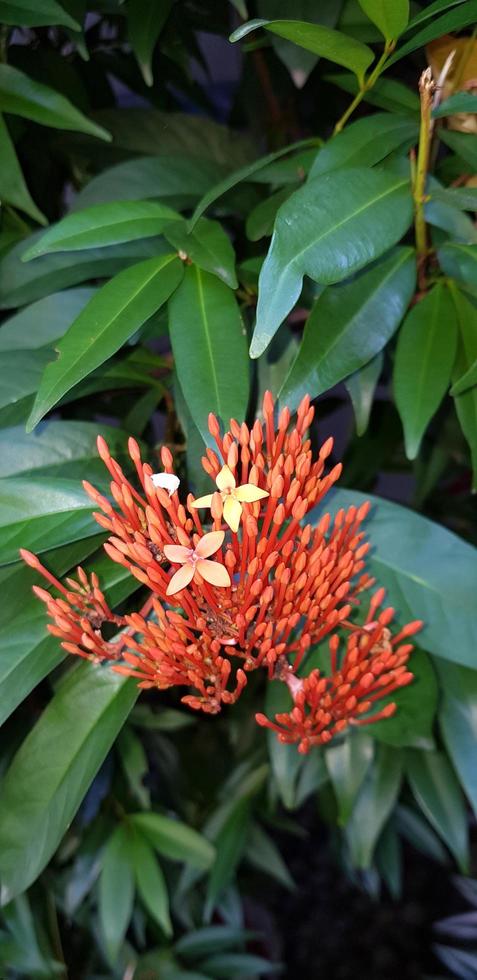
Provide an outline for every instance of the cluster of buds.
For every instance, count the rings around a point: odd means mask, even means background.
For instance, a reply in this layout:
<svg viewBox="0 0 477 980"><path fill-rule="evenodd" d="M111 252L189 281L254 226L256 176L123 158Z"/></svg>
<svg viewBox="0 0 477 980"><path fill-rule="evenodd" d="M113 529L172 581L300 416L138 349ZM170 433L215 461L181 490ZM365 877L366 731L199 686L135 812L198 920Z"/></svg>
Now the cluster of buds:
<svg viewBox="0 0 477 980"><path fill-rule="evenodd" d="M333 737L349 724L361 724L391 714L394 704L369 717L375 701L413 680L406 666L412 648L399 642L420 628L421 623L410 624L393 639L389 627L394 611L386 610L374 619L383 597L380 589L371 601L367 621L359 626L351 618L360 604L360 594L374 584L364 568L368 547L361 527L369 505L340 510L333 520L325 513L315 525L305 519L340 476L341 465L326 470L333 443L329 438L314 459L308 434L314 411L307 396L300 404L295 425L290 428L290 411L283 408L275 426L273 398L267 391L263 405L263 423L257 420L251 429L233 420L224 436L214 415L209 416L209 427L216 449L207 449L201 464L213 483L209 495L181 501L171 453L165 446L160 452L164 472L156 473L142 459L137 441L129 439L129 453L139 481L133 485L99 436L97 449L111 476L110 500L86 482L85 489L97 507L96 520L109 536L104 548L111 560L124 566L148 591L149 598L141 611L120 618L111 612L93 575L90 582L80 569L78 583L67 579L67 590L29 552L22 555L62 592L58 599L43 589L36 589L54 622L50 628L67 651L90 659L114 661L111 669L137 677L140 687L164 689L180 685L193 690L182 698L190 706L213 714L239 697L250 671L264 667L270 679L281 678L290 689L295 704L289 715L279 715L273 723L259 714L256 720L276 730L281 741L298 742L301 751ZM328 636L330 647L330 675L323 678L316 669L302 679L307 651ZM113 642L102 638L103 623L115 623L119 633ZM338 628L347 634L346 652L340 656Z"/></svg>

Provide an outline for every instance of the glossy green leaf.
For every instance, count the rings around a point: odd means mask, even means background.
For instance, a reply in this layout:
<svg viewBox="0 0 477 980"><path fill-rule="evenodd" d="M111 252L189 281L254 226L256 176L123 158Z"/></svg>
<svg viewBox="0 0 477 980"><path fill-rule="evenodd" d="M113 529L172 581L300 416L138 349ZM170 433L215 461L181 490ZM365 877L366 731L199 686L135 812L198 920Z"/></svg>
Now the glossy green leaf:
<svg viewBox="0 0 477 980"><path fill-rule="evenodd" d="M42 212L38 209L29 192L16 154L15 149L2 115L0 115L0 197L2 201L20 209L32 218L42 224L46 224L46 219Z"/></svg>
<svg viewBox="0 0 477 980"><path fill-rule="evenodd" d="M457 381L455 381L451 389L451 394L454 396L460 395L477 384L477 358Z"/></svg>
<svg viewBox="0 0 477 980"><path fill-rule="evenodd" d="M150 0L128 0L127 6L128 32L129 39L145 82L149 86L153 86L153 77L151 65L152 56L157 40L168 17L172 4L172 0L155 0L151 4Z"/></svg>
<svg viewBox="0 0 477 980"><path fill-rule="evenodd" d="M265 236L270 236L272 233L275 219L278 209L288 198L292 190L287 186L271 194L257 204L248 215L246 221L246 233L249 240L256 241Z"/></svg>
<svg viewBox="0 0 477 980"><path fill-rule="evenodd" d="M477 287L477 245L456 243L445 243L438 251L438 258L443 270L447 276L460 280L473 286Z"/></svg>
<svg viewBox="0 0 477 980"><path fill-rule="evenodd" d="M386 113L378 113L353 122L342 131L330 139L318 153L309 173L310 179L343 167L374 166L399 147L417 138L417 123L407 115Z"/></svg>
<svg viewBox="0 0 477 980"><path fill-rule="evenodd" d="M445 864L449 864L449 856L440 839L419 810L399 803L395 811L395 821L400 834L417 850L433 860Z"/></svg>
<svg viewBox="0 0 477 980"><path fill-rule="evenodd" d="M339 282L370 263L397 242L405 232L412 218L412 203L407 179L388 172L355 168L325 175L309 182L291 196L279 210L270 249L260 275L256 326L250 350L251 357L258 357L264 350L300 295L304 274L323 285Z"/></svg>
<svg viewBox="0 0 477 980"><path fill-rule="evenodd" d="M106 471L102 462L97 455L96 440L98 434L102 434L106 439L115 458L127 455L127 433L111 426L104 426L97 423L60 420L50 420L35 433L27 434L23 426L0 430L0 478L13 476L32 477L58 477L81 481L86 472L89 480L105 479Z"/></svg>
<svg viewBox="0 0 477 980"><path fill-rule="evenodd" d="M165 230L165 236L170 243L181 252L185 253L189 259L203 271L210 272L217 276L233 289L237 289L237 281L235 273L235 253L229 237L221 225L217 222L202 218L194 226L193 231L189 232L186 221L169 224Z"/></svg>
<svg viewBox="0 0 477 980"><path fill-rule="evenodd" d="M180 282L183 272L183 265L174 253L150 259L122 271L98 291L83 310L57 345L58 358L46 367L26 430L31 431L43 417L66 393L116 352L136 331L139 327L163 305Z"/></svg>
<svg viewBox="0 0 477 980"><path fill-rule="evenodd" d="M68 215L42 235L21 257L24 262L52 252L77 250L115 245L130 241L159 235L169 222L179 219L179 214L169 207L158 202L146 201L119 201L112 204L97 205L82 211L76 211Z"/></svg>
<svg viewBox="0 0 477 980"><path fill-rule="evenodd" d="M358 794L351 816L345 828L345 834L353 862L358 868L365 869L370 867L375 847L381 832L395 804L400 788L402 776L402 757L400 751L380 744L373 763L370 767Z"/></svg>
<svg viewBox="0 0 477 980"><path fill-rule="evenodd" d="M0 353L23 350L32 351L50 345L65 333L71 323L94 294L95 288L80 287L79 288L51 294L25 307L2 323L0 334Z"/></svg>
<svg viewBox="0 0 477 980"><path fill-rule="evenodd" d="M172 819L157 813L136 813L131 816L132 823L157 851L172 860L187 862L194 866L202 869L210 867L215 857L215 850L209 841L199 833L181 821Z"/></svg>
<svg viewBox="0 0 477 980"><path fill-rule="evenodd" d="M463 797L454 772L445 754L437 751L419 752L415 750L409 750L406 756L406 773L415 797L422 811L444 841L455 858L463 874L468 873L469 865L467 817Z"/></svg>
<svg viewBox="0 0 477 980"><path fill-rule="evenodd" d="M341 825L345 825L350 817L358 793L373 759L375 746L373 740L366 734L359 731L354 731L344 737L343 740L331 745L325 749L324 756L327 768L338 805L338 820Z"/></svg>
<svg viewBox="0 0 477 980"><path fill-rule="evenodd" d="M31 27L57 25L68 27L74 30L79 28L79 24L74 20L56 0L0 0L0 23L14 26Z"/></svg>
<svg viewBox="0 0 477 980"><path fill-rule="evenodd" d="M450 8L455 7L468 0L435 0L427 6L416 12L409 22L407 28L407 33L411 30L430 19L434 18L435 14L440 13Z"/></svg>
<svg viewBox="0 0 477 980"><path fill-rule="evenodd" d="M137 688L133 681L120 676L107 668L88 663L80 665L65 678L40 718L28 735L15 756L2 784L0 799L0 864L1 898L4 905L23 891L35 880L52 856L137 697Z"/></svg>
<svg viewBox="0 0 477 980"><path fill-rule="evenodd" d="M197 266L191 266L185 270L183 281L173 295L169 305L170 315L169 328L177 373L189 411L203 436L208 439L207 419L209 412L215 412L225 423L232 417L242 420L246 414L249 390L249 370L244 329L234 293L222 282L210 273L201 271Z"/></svg>
<svg viewBox="0 0 477 980"><path fill-rule="evenodd" d="M319 56L276 35L272 35L272 46L277 56L287 68L296 87L301 89L319 60ZM331 28L335 27L341 11L341 0L337 4L336 0L323 0L318 4L313 0L295 0L293 9L294 19L301 21L318 23ZM258 15L268 20L279 19L283 13L283 5L282 0L259 0L258 7ZM241 19L246 20L248 15L244 14Z"/></svg>
<svg viewBox="0 0 477 980"><path fill-rule="evenodd" d="M470 92L458 92L443 101L433 110L432 114L433 118L440 118L459 113L477 113L477 99L475 95Z"/></svg>
<svg viewBox="0 0 477 980"><path fill-rule="evenodd" d="M470 217L452 202L440 200L432 192L432 183L430 183L430 198L424 205L424 215L427 223L448 232L450 239L467 244L477 243L477 231Z"/></svg>
<svg viewBox="0 0 477 980"><path fill-rule="evenodd" d="M402 881L403 871L402 848L401 842L394 825L394 821L389 821L386 825L378 841L376 852L376 865L379 872L388 888L393 899L397 901L401 898L402 892Z"/></svg>
<svg viewBox="0 0 477 980"><path fill-rule="evenodd" d="M390 745L401 747L413 747L425 750L433 747L433 728L438 701L438 689L432 660L423 650L415 649L409 662L409 668L415 677L412 683L379 701L380 708L389 703L395 703L397 707L396 713L390 718L372 724L366 732L371 736Z"/></svg>
<svg viewBox="0 0 477 980"><path fill-rule="evenodd" d="M453 378L454 382L465 377L473 367L477 359L477 308L453 285L452 296L456 313L460 338L457 353ZM455 396L455 407L463 433L470 447L473 471L473 488L477 488L477 388L474 386Z"/></svg>
<svg viewBox="0 0 477 980"><path fill-rule="evenodd" d="M342 489L329 495L326 500L326 509L334 513L337 509L370 500L373 507L365 528L373 543L369 563L370 571L386 589L388 602L396 608L401 623L421 618L425 625L418 642L428 651L451 661L475 668L477 664L477 618L475 614L475 596L477 592L477 572L476 549L443 527L412 511L378 497Z"/></svg>
<svg viewBox="0 0 477 980"><path fill-rule="evenodd" d="M172 935L172 927L169 910L169 898L166 884L163 873L152 848L145 838L135 831L130 852L133 863L138 893L147 911L152 918L162 929L167 936Z"/></svg>
<svg viewBox="0 0 477 980"><path fill-rule="evenodd" d="M347 377L344 382L351 399L355 418L357 435L362 436L367 429L372 408L375 390L383 368L383 356L382 351L370 361L357 371Z"/></svg>
<svg viewBox="0 0 477 980"><path fill-rule="evenodd" d="M98 907L100 924L108 955L112 963L116 960L133 911L134 889L134 871L131 860L131 838L125 826L119 826L110 837L102 858L102 867L99 882L99 902Z"/></svg>
<svg viewBox="0 0 477 980"><path fill-rule="evenodd" d="M382 350L400 323L413 294L416 276L415 256L411 247L401 247L396 249L385 259L360 273L347 284L328 288L319 297L307 321L301 345L296 358L280 392L280 399L294 409L307 392L313 397L327 390L361 367Z"/></svg>
<svg viewBox="0 0 477 980"><path fill-rule="evenodd" d="M29 119L41 124L64 130L72 130L87 133L104 140L111 140L110 133L91 121L72 104L65 96L51 88L42 84L10 65L0 63L0 110Z"/></svg>
<svg viewBox="0 0 477 980"><path fill-rule="evenodd" d="M360 6L372 22L377 26L384 37L388 41L395 40L401 35L406 28L409 18L409 0L359 0Z"/></svg>
<svg viewBox="0 0 477 980"><path fill-rule="evenodd" d="M231 882L238 863L245 849L249 829L250 817L250 801L247 797L235 803L230 814L225 821L215 840L216 852L216 858L209 875L205 913L205 917L208 919L221 895Z"/></svg>
<svg viewBox="0 0 477 980"><path fill-rule="evenodd" d="M433 40L451 32L458 31L474 23L477 18L477 0L466 0L466 2L438 17L432 17L432 22L418 32L408 41L400 47L396 51L386 63L386 68L418 49L423 47ZM412 21L408 26L412 27Z"/></svg>
<svg viewBox="0 0 477 980"><path fill-rule="evenodd" d="M431 193L431 199L441 201L461 210L477 211L477 187L438 187L432 186Z"/></svg>
<svg viewBox="0 0 477 980"><path fill-rule="evenodd" d="M477 135L469 133L456 132L446 129L440 129L440 138L445 143L474 170L477 169Z"/></svg>
<svg viewBox="0 0 477 980"><path fill-rule="evenodd" d="M439 714L439 721L445 745L459 778L461 785L475 812L477 813L477 769L475 755L475 749L477 737L477 671L452 664L439 659L436 663L438 674L442 685L441 704Z"/></svg>
<svg viewBox="0 0 477 980"><path fill-rule="evenodd" d="M0 485L0 564L6 564L18 560L18 550L22 547L38 553L97 533L97 526L91 516L92 503L76 481L36 479L33 492L31 479L18 477L2 481Z"/></svg>
<svg viewBox="0 0 477 980"><path fill-rule="evenodd" d="M41 233L37 233L12 248L0 261L0 309L7 309L28 304L59 290L75 285L89 279L97 279L113 275L132 264L141 260L167 253L171 249L163 238L153 238L131 242L105 248L93 249L78 252L72 262L72 256L67 253L59 253L40 257L33 263L23 263L22 258L29 244L35 241Z"/></svg>
<svg viewBox="0 0 477 980"><path fill-rule="evenodd" d="M42 373L52 353L48 350L22 351L8 351L0 353L0 426L13 426L20 423L25 423L32 405L35 393L38 389Z"/></svg>
<svg viewBox="0 0 477 980"><path fill-rule="evenodd" d="M296 20L277 20L269 21L262 19L257 19L244 24L231 35L230 40L236 41L240 40L251 32L261 27L314 53L353 71L361 81L364 77L364 73L374 58L372 50L366 45L352 38L325 26Z"/></svg>
<svg viewBox="0 0 477 980"><path fill-rule="evenodd" d="M395 400L404 428L406 452L409 459L414 459L417 455L424 432L439 406L449 386L455 358L457 343L457 324L451 295L445 284L437 283L407 314L399 334L393 374Z"/></svg>

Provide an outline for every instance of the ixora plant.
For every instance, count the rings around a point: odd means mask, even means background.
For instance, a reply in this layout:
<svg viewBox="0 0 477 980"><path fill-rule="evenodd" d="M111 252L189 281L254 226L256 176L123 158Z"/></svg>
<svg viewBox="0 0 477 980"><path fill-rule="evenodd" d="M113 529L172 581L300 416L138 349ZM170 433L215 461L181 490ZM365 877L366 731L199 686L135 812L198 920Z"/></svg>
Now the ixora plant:
<svg viewBox="0 0 477 980"><path fill-rule="evenodd" d="M218 451L208 449L201 463L218 488L212 494L180 503L170 450L162 449L163 473L156 474L142 461L137 441L129 439L129 452L141 483L142 495L134 488L100 436L98 450L112 477L111 494L117 509L87 482L84 488L101 511L95 518L111 535L104 547L110 559L127 568L151 593L141 611L118 617L109 609L95 574L89 580L83 569L64 586L29 552L21 550L21 556L61 593L57 598L36 585L33 592L44 601L53 623L49 629L66 651L95 662L110 661L117 672L139 678L139 687L165 689L179 684L194 689L181 700L193 708L216 714L223 704L235 703L247 681L247 672L262 667L289 687L294 707L270 720L259 712L257 722L274 730L283 743L297 742L300 752L328 742L351 724L360 725L391 717L397 708L393 700L376 712L375 705L414 679L407 665L413 645L402 642L423 626L417 620L392 633L393 608L378 611L385 595L382 588L373 594L361 626L351 620L359 595L375 583L363 570L368 547L361 526L369 508L367 504L338 511L333 522L326 512L315 527L302 521L339 478L341 465L324 472L333 444L329 438L313 461L307 430L315 414L306 395L298 408L296 424L289 433L290 411L283 407L275 429L273 397L266 391L263 406L264 423L255 422L251 430L234 420L223 437L216 416L210 415L209 427ZM306 652L329 635L330 672L306 671ZM101 633L106 623L122 631L116 641L106 641ZM205 532L198 511L209 510L213 528ZM342 652L337 628L347 633ZM167 602L177 604L181 612L164 607ZM304 677L297 672L305 664Z"/></svg>

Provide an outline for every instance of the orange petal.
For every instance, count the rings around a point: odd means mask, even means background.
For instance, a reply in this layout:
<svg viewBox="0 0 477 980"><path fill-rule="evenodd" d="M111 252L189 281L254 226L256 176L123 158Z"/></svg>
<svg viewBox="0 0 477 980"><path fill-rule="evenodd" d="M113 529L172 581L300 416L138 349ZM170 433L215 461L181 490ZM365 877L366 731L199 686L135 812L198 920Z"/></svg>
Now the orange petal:
<svg viewBox="0 0 477 980"><path fill-rule="evenodd" d="M174 563L178 563L182 564L188 561L192 553L192 549L187 548L179 545L164 545L163 551L168 560Z"/></svg>
<svg viewBox="0 0 477 980"><path fill-rule="evenodd" d="M213 495L212 494L208 494L194 500L190 505L195 508L206 507L211 507Z"/></svg>
<svg viewBox="0 0 477 980"><path fill-rule="evenodd" d="M202 537L195 549L195 554L201 558L207 558L218 550L222 545L225 535L225 531L216 531L214 532L209 532Z"/></svg>
<svg viewBox="0 0 477 980"><path fill-rule="evenodd" d="M242 511L242 504L231 496L227 496L224 503L223 512L223 517L225 521L229 526L233 532L237 532L239 527Z"/></svg>
<svg viewBox="0 0 477 980"><path fill-rule="evenodd" d="M249 503L254 502L269 496L268 492L252 484L245 484L237 488L235 492L235 498L239 501Z"/></svg>
<svg viewBox="0 0 477 980"><path fill-rule="evenodd" d="M236 485L235 479L229 467L225 464L220 471L216 478L216 484L219 490L222 491L229 489L234 489Z"/></svg>
<svg viewBox="0 0 477 980"><path fill-rule="evenodd" d="M221 564L219 562L207 560L198 560L196 567L203 579L215 586L222 587L226 587L231 585L231 580L226 568Z"/></svg>
<svg viewBox="0 0 477 980"><path fill-rule="evenodd" d="M173 595L185 588L191 581L194 575L195 567L192 563L189 563L184 565L173 575L168 585L166 592L167 595Z"/></svg>

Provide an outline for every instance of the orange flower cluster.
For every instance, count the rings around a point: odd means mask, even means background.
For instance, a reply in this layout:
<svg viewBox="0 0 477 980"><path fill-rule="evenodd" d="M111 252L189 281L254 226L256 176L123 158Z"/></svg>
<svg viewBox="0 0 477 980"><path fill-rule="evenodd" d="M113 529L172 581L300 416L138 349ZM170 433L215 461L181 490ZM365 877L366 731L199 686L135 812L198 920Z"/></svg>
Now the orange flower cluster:
<svg viewBox="0 0 477 980"><path fill-rule="evenodd" d="M364 570L364 559L369 547L360 528L369 505L338 512L334 520L326 513L315 526L305 521L307 513L318 504L340 476L340 464L326 472L326 462L332 450L332 439L327 440L314 460L307 432L315 412L306 396L299 406L295 426L290 428L290 410L282 409L275 427L273 397L267 391L263 405L263 424L257 420L251 429L233 420L223 437L216 417L209 416L209 427L217 450L207 449L202 465L218 488L196 501L191 494L181 503L171 454L166 447L160 451L164 473L156 474L143 462L135 439L128 442L141 490L132 485L100 436L97 448L111 476L111 501L85 482L85 489L99 509L94 517L110 535L104 549L112 560L126 567L152 595L141 612L118 618L109 609L93 575L90 583L81 569L77 585L69 579L67 591L27 552L23 556L63 592L59 600L37 588L55 624L49 629L62 638L65 650L90 658L117 660L112 669L138 677L141 687L166 688L182 684L194 691L182 699L192 707L215 713L223 704L235 701L245 685L247 672L264 666L270 678L281 676L293 690L295 706L289 716L278 716L276 724L258 716L259 723L275 728L284 741L299 741L302 750L339 732L350 722L361 723L376 698L409 682L413 676L404 669L411 648L396 646L388 631L389 610L359 629L349 620L360 592L374 583ZM331 633L332 677L322 679L316 670L302 681L296 676L308 649ZM338 667L338 638L333 632L341 627L349 632L347 650ZM123 630L113 642L104 641L100 629L107 620ZM407 636L421 624L410 624Z"/></svg>

